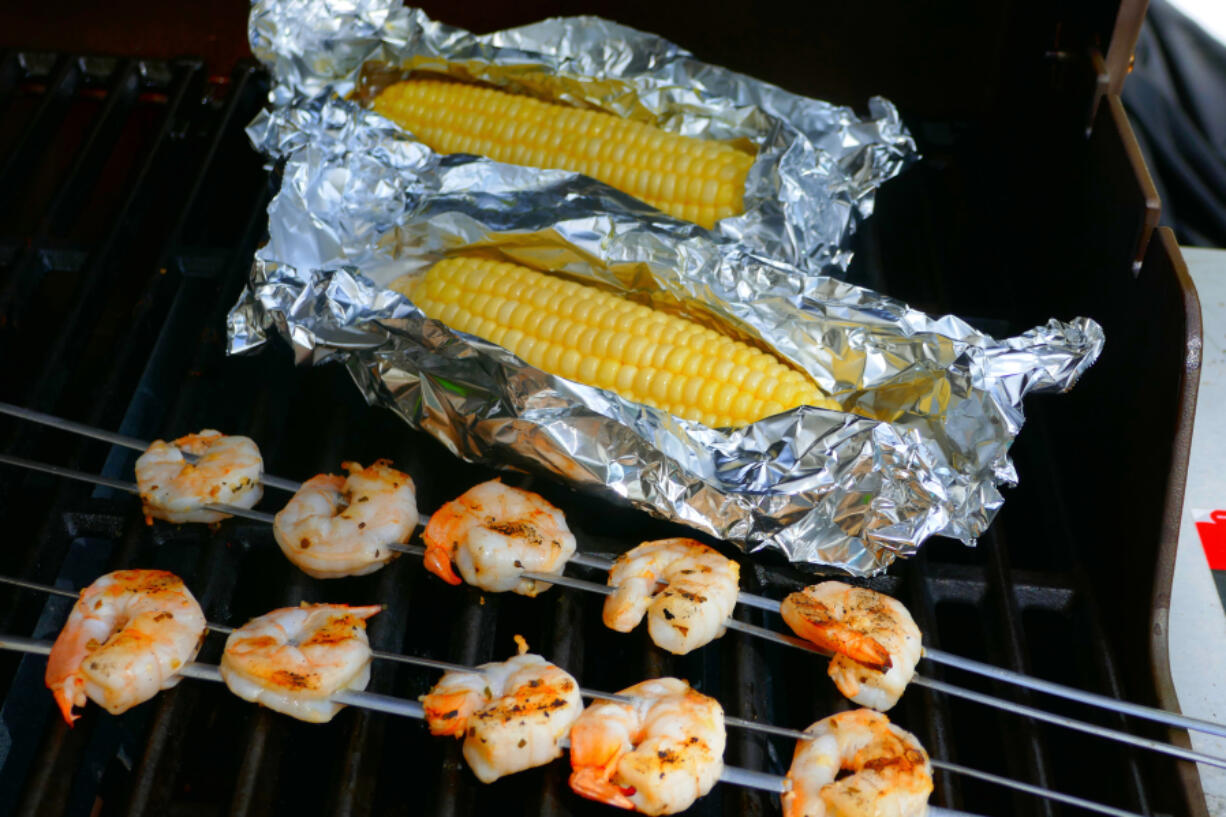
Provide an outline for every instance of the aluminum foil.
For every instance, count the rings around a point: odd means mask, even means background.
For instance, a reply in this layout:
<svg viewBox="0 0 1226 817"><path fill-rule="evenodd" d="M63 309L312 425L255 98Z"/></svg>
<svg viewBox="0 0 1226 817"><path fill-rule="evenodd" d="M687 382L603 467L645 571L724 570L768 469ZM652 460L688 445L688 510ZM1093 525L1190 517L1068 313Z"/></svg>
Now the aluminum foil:
<svg viewBox="0 0 1226 817"><path fill-rule="evenodd" d="M614 208L593 212L608 189L571 173L533 171L470 157L440 157L379 117L333 95L265 115L251 127L253 140L284 157L282 188L269 207L269 242L257 252L247 289L229 316L229 349L236 354L257 348L273 326L292 344L300 361L342 360L370 402L392 409L466 459L548 473L576 486L692 526L752 551L775 547L795 562L832 566L860 576L878 572L934 534L974 543L1002 503L999 486L1017 481L1007 450L1023 424L1022 397L1033 390L1067 390L1101 352L1101 328L1091 320L1055 321L1001 342L978 332L954 316L931 317L893 299L768 257L732 242L715 242L691 225ZM434 322L386 285L454 253L474 251L569 275L714 325L787 358L839 401L844 411L801 407L742 428L713 429L535 369L502 348Z"/></svg>
<svg viewBox="0 0 1226 817"><path fill-rule="evenodd" d="M384 86L418 70L478 81L552 101L595 108L693 136L734 142L757 152L745 186L745 214L719 221L712 232L675 220L599 182L565 172L556 179L588 197L577 203L594 219L604 214L646 222L666 221L698 241L737 244L810 271L812 284L822 270L845 268L851 257L847 244L858 221L871 215L877 188L916 158L915 146L892 104L879 97L868 100L869 117L861 118L852 109L804 97L696 59L676 44L594 16L555 19L481 36L432 21L420 10L405 8L396 0L261 0L253 5L249 28L252 50L274 75L273 107L252 126L257 147L278 158L322 127L360 126L370 120L361 104ZM483 172L484 164L472 159L472 191L497 196L506 180L522 176L509 166Z"/></svg>

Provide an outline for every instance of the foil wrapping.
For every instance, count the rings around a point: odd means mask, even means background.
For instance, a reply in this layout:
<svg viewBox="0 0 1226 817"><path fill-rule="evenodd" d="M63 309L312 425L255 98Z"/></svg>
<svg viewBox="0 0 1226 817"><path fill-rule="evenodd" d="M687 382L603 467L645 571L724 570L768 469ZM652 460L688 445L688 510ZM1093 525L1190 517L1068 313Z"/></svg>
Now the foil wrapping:
<svg viewBox="0 0 1226 817"><path fill-rule="evenodd" d="M476 81L550 101L598 109L691 136L728 141L755 151L756 157L746 182L743 215L720 220L710 232L678 220L676 226L712 243L733 242L817 274L826 269L845 268L851 257L848 244L858 221L871 215L877 188L916 158L915 145L891 102L875 97L868 101L868 117L860 117L852 109L801 96L702 61L664 39L595 17L558 18L482 36L444 25L392 0L262 0L254 4L248 29L253 52L269 67L275 80L272 109L254 125L258 148L277 157L324 125L319 116L359 123L369 121L362 104L387 85L418 71ZM565 172L561 181L589 196L581 203L590 215L631 216L644 221L672 219L633 198L588 178ZM489 164L468 156L475 169L470 177L473 193L497 194L512 168L498 168L493 174L477 170ZM347 101L323 106L322 100Z"/></svg>
<svg viewBox="0 0 1226 817"><path fill-rule="evenodd" d="M693 225L654 215L590 179L561 171L537 171L468 156L439 156L387 121L347 99L334 77L359 84L362 64L396 34L407 43L414 26L430 28L441 41L471 42L471 35L426 23L414 12L359 3L269 3L252 9L253 47L279 79L272 106L248 130L255 144L283 162L282 188L269 206L269 241L256 254L248 285L229 317L229 350L239 354L259 347L274 329L292 345L300 362L341 361L370 402L388 407L466 459L551 474L569 484L694 527L752 551L775 547L796 563L826 565L859 575L875 574L935 534L974 543L1002 504L1001 486L1017 482L1007 451L1023 423L1022 398L1032 391L1068 390L1101 353L1103 332L1092 320L1052 321L1014 338L996 341L953 316L929 316L893 299L765 254L749 242L718 239ZM714 429L533 368L502 348L432 321L387 284L455 253L476 251L567 275L720 328L793 362L839 402L842 412L803 406L742 428ZM603 44L601 53L619 65L655 64L660 58L619 40ZM523 43L530 27L485 38L501 48ZM592 39L554 45L578 61ZM673 46L645 37L659 53L674 55ZM311 16L327 9L327 25Z"/></svg>

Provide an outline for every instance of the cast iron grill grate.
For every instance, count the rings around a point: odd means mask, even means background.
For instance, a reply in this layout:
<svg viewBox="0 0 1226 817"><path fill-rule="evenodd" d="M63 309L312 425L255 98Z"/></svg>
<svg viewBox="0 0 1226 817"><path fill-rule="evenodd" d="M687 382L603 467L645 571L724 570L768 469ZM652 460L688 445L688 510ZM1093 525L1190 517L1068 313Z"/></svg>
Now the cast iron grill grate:
<svg viewBox="0 0 1226 817"><path fill-rule="evenodd" d="M208 82L201 65L8 52L0 64L0 399L139 437L169 437L208 426L246 434L260 442L268 472L299 479L354 459L390 457L416 479L424 513L495 472L458 462L437 443L365 404L340 367L294 368L282 343L252 358L224 359L224 325L261 234L274 181L247 145L242 129L263 102L267 81L250 65L240 65L227 83ZM472 664L509 656L516 633L595 689L614 690L651 675L677 674L722 701L728 713L797 728L845 706L813 657L733 633L692 655L677 658L653 648L643 632L617 636L600 624L600 599L557 588L535 600L444 586L408 556L372 576L324 583L307 579L283 560L263 526L233 519L218 528L145 526L133 497L8 468L0 472L1 572L75 589L121 566L163 567L181 574L196 592L211 620L232 624L297 600L387 604L369 626L373 647ZM306 725L254 708L215 686L188 682L117 718L92 707L71 731L61 722L42 683L44 659L0 653L0 815L601 814L613 813L569 793L563 762L483 787L466 771L455 743L430 737L418 722L348 710L327 726ZM933 646L1107 694L1146 696L1148 681L1126 681L1088 566L1078 556L1058 476L1056 436L1067 433L1058 409L1036 400L1014 453L1023 482L977 550L940 540L872 584L905 600ZM918 734L935 756L1146 813L1185 810L1173 763L914 688L890 717ZM927 225L891 231L890 208L905 211L933 198L958 208L959 169L911 172L883 197L876 223L863 233L859 280L884 285L885 233L939 270L945 262ZM539 491L566 511L583 550L615 553L640 540L681 533L681 529L527 477L504 477ZM0 446L8 453L129 479L135 454L3 417ZM1066 813L1041 801L941 774L933 802L986 815ZM23 591L0 589L0 632L53 637L70 605ZM737 765L782 774L791 760L791 743L732 730L726 759ZM721 786L694 807L692 814L777 814L778 800L761 793ZM1019 693L961 673L927 667L938 678L1125 729L1125 720ZM438 676L420 669L377 663L370 689L408 699L424 693ZM777 596L802 584L804 576L768 557L756 568L743 559L746 590ZM742 608L737 616L779 629L779 619ZM211 635L200 660L217 662L222 640ZM285 496L271 489L265 508Z"/></svg>

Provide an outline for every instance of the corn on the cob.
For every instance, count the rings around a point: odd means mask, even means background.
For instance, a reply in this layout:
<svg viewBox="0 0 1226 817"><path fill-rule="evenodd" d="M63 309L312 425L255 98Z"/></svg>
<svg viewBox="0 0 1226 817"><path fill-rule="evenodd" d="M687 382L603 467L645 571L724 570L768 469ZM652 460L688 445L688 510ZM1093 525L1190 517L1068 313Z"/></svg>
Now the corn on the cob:
<svg viewBox="0 0 1226 817"><path fill-rule="evenodd" d="M723 143L674 134L645 123L624 119L602 112L563 106L480 86L426 79L412 79L386 87L372 102L375 110L406 128L434 150L447 153L474 153L509 163L583 173L642 200L664 212L709 228L718 220L741 213L744 181L754 158Z"/></svg>
<svg viewBox="0 0 1226 817"><path fill-rule="evenodd" d="M411 298L427 315L455 328L503 346L531 365L553 374L614 391L622 396L713 427L741 426L803 404L838 408L808 377L768 354L691 321L664 313L606 292L509 263L476 258L457 257L440 261L415 283L403 278L391 285Z"/></svg>

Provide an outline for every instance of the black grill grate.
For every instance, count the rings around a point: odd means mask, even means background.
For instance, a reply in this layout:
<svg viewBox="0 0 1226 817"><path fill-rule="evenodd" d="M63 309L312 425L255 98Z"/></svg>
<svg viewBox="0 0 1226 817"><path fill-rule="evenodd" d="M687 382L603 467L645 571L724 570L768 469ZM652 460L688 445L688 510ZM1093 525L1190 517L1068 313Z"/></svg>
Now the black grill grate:
<svg viewBox="0 0 1226 817"><path fill-rule="evenodd" d="M269 472L297 479L339 466L340 460L391 457L417 480L422 511L428 512L494 472L457 462L437 443L364 404L340 366L296 370L281 343L250 359L224 359L223 318L238 293L263 226L272 183L241 132L265 97L265 80L247 64L226 83L208 83L200 65L6 52L0 65L0 398L138 437L172 436L207 426L246 433L260 442ZM562 762L483 787L465 769L456 743L431 738L418 722L349 710L327 726L309 726L251 707L218 687L189 682L118 718L92 707L71 731L61 723L41 680L45 660L0 653L0 815L567 814L611 814L569 793ZM650 675L675 674L720 698L729 714L799 727L844 706L813 657L733 633L691 656L673 657L653 648L643 632L621 637L602 628L597 598L557 589L535 600L443 586L409 556L372 576L326 583L309 580L285 563L261 525L233 520L217 528L144 526L134 498L7 468L0 472L1 572L76 588L119 566L165 567L185 576L213 620L232 624L299 599L389 605L369 626L374 648L474 663L508 656L516 632L593 688L615 690ZM977 550L940 540L872 584L907 601L931 645L1103 693L1146 699L1153 690L1119 642L1148 639L1147 632L1104 627L1118 606L1093 579L1063 478L1073 409L1036 400L1014 454L1023 482ZM1188 811L1172 763L915 688L892 714L939 757L1147 813ZM915 169L886 190L852 274L930 307L950 308L979 291L944 270L966 268L950 252L962 237L909 214L950 212L971 220L975 149L929 141L930 164ZM682 529L523 476L519 479L565 509L583 550L615 553L642 539L678 534ZM0 447L10 453L129 479L135 454L5 418L0 421ZM1048 815L1070 811L941 773L934 803L986 814ZM66 616L68 602L0 588L0 632L50 637ZM785 772L793 749L787 742L732 730L728 762L774 773ZM721 786L694 807L693 814L777 814L777 797ZM1124 729L1128 723L927 666L936 677ZM436 674L379 663L370 689L407 698L426 692ZM775 595L801 585L804 576L768 557L744 571L746 589ZM1030 320L1022 298L1014 315L983 302L968 305L1013 321L989 325L1002 333ZM778 628L779 620L754 610L737 610L748 621ZM201 659L216 662L222 639L213 636ZM905 254L906 281L885 276ZM1086 406L1108 386L1087 382Z"/></svg>

